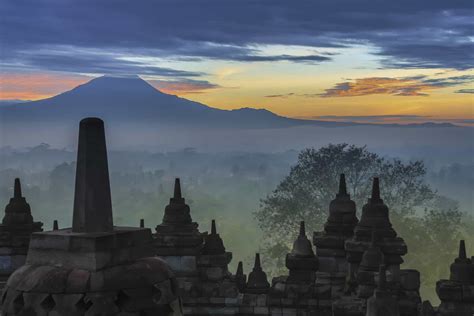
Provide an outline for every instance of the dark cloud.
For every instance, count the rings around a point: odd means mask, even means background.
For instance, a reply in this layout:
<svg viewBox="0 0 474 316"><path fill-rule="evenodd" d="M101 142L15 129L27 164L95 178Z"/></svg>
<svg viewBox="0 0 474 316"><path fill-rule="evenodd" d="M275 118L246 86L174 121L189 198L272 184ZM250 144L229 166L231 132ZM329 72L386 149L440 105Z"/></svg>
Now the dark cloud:
<svg viewBox="0 0 474 316"><path fill-rule="evenodd" d="M474 94L474 89L461 89L454 92L459 93L463 93L470 94Z"/></svg>
<svg viewBox="0 0 474 316"><path fill-rule="evenodd" d="M446 68L465 69L473 67L474 43L468 39L473 35L472 2L435 0L429 1L354 1L350 0L293 2L285 0L195 0L145 0L141 1L115 0L3 0L0 5L0 41L2 45L1 58L4 63L20 66L25 63L32 67L45 68L52 66L52 56L33 56L41 47L55 48L67 46L80 55L82 50L92 49L96 52L92 67L82 63L70 65L74 60L63 58L56 67L62 70L85 68L96 72L123 71L135 71L138 65L118 59L109 52L119 52L123 55L174 58L184 60L215 59L257 62L281 61L315 63L329 61L331 56L322 54L299 56L261 54L256 47L260 45L301 45L315 48L326 47L345 47L357 44L371 45L377 48L375 54L382 56L384 67L424 68ZM141 69L148 74L161 72L157 67L145 68Z"/></svg>
<svg viewBox="0 0 474 316"><path fill-rule="evenodd" d="M280 98L297 97L301 97L310 98L319 97L322 95L320 94L312 94L314 93L308 94L300 94L292 92L284 94L282 94L267 95L264 97L269 98Z"/></svg>
<svg viewBox="0 0 474 316"><path fill-rule="evenodd" d="M296 94L294 93L289 93L285 94L280 94L268 95L264 96L267 98L287 98L291 96L293 96Z"/></svg>
<svg viewBox="0 0 474 316"><path fill-rule="evenodd" d="M330 60L332 59L329 57L317 55L293 56L289 55L263 56L255 55L247 55L245 56L236 56L233 58L229 58L229 59L237 61L260 62L283 61L301 62L310 63L317 63Z"/></svg>
<svg viewBox="0 0 474 316"><path fill-rule="evenodd" d="M464 84L466 84L474 82L474 75L462 75L460 76L454 76L442 78L426 78L428 77L421 78L422 82L426 83L433 86L440 87L449 87Z"/></svg>
<svg viewBox="0 0 474 316"><path fill-rule="evenodd" d="M61 47L63 48L54 50L42 48L35 52L25 51L21 52L16 55L14 59L22 62L21 70L31 70L46 69L49 71L105 74L122 75L133 74L177 77L200 77L203 73L178 70L150 65L150 63L120 59L118 54L111 53L107 54L102 54L96 51L77 51L73 48L69 47ZM12 68L13 71L17 66L15 63L9 64L4 61L0 60L0 66L4 69Z"/></svg>
<svg viewBox="0 0 474 316"><path fill-rule="evenodd" d="M360 78L350 81L338 83L333 87L325 90L321 97L349 97L370 95L379 94L384 94L398 96L427 96L429 91L436 89L445 88L470 83L474 81L474 75L464 75L462 76L456 76L440 78L429 78L425 76L416 76L395 78L383 77L378 77Z"/></svg>

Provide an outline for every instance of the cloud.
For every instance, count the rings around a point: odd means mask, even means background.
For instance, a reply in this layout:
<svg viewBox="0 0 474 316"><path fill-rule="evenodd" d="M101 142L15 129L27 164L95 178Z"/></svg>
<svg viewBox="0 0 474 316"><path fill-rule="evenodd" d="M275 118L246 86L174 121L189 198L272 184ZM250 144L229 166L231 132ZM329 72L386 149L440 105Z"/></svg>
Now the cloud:
<svg viewBox="0 0 474 316"><path fill-rule="evenodd" d="M457 76L442 78L428 78L425 76L403 77L399 78L379 77L362 78L335 84L334 88L326 89L324 93L319 96L324 97L350 97L382 94L398 96L427 96L429 91L436 89L445 88L468 83L474 81L474 76L468 75Z"/></svg>
<svg viewBox="0 0 474 316"><path fill-rule="evenodd" d="M266 95L265 97L268 98L279 98L298 97L303 97L307 98L320 97L320 94L307 93L305 94L300 94L292 92L288 93L282 94Z"/></svg>
<svg viewBox="0 0 474 316"><path fill-rule="evenodd" d="M42 47L35 51L21 51L14 58L22 61L21 69L24 71L35 71L43 69L50 71L77 73L120 75L128 75L133 74L168 77L198 77L203 75L203 73L180 70L169 68L161 67L145 62L132 60L128 60L123 56L117 52L104 53L93 49L83 49L79 50L69 46L65 46L56 48ZM7 60L0 60L0 66L4 69L16 69L16 63L9 64Z"/></svg>
<svg viewBox="0 0 474 316"><path fill-rule="evenodd" d="M0 6L0 41L2 45L2 62L11 67L31 67L43 69L54 66L57 71L68 71L104 73L123 71L144 74L157 74L169 71L146 63L138 64L118 58L114 55L117 51L123 56L138 56L182 60L227 60L251 62L292 62L317 63L330 61L332 56L321 54L311 54L304 56L277 54L273 55L263 54L259 47L271 45L296 45L312 48L330 47L341 48L357 45L364 45L375 48L373 53L382 59L382 67L413 68L443 68L466 69L473 67L474 55L472 4L471 0L449 1L440 0L424 1L361 1L343 0L334 2L328 1L293 2L285 0L260 1L234 0L205 0L198 1L176 0L144 0L137 3L126 0L95 0L73 1L41 0L4 0ZM58 56L49 50L35 57L36 52L46 47L53 49L69 47L69 56ZM75 57L85 50L95 50L96 54L83 56L75 66ZM54 57L59 57L55 67Z"/></svg>
<svg viewBox="0 0 474 316"><path fill-rule="evenodd" d="M294 93L289 93L285 94L280 94L268 95L264 96L267 98L287 98L291 96L293 96L296 94Z"/></svg>
<svg viewBox="0 0 474 316"><path fill-rule="evenodd" d="M364 122L368 123L369 122L377 123L381 122L394 121L401 121L399 120L408 121L414 121L425 120L431 117L428 116L420 115L391 114L389 115L321 115L310 117L313 119L323 120L338 121Z"/></svg>
<svg viewBox="0 0 474 316"><path fill-rule="evenodd" d="M237 61L258 62L264 62L287 61L297 62L312 63L317 63L331 60L331 58L326 56L316 55L293 56L284 54L285 55L277 55L273 56L269 55L265 56L255 55L231 56L227 59Z"/></svg>
<svg viewBox="0 0 474 316"><path fill-rule="evenodd" d="M465 126L474 126L474 120L461 118L447 118L417 115L393 114L391 115L363 115L359 116L355 115L326 115L305 117L301 117L302 119L321 120L327 121L346 122L366 123L377 124L411 124L434 123L448 123Z"/></svg>
<svg viewBox="0 0 474 316"><path fill-rule="evenodd" d="M457 93L463 93L470 94L474 94L474 89L461 89L454 92Z"/></svg>
<svg viewBox="0 0 474 316"><path fill-rule="evenodd" d="M204 80L180 79L182 80L148 80L148 84L149 83L159 90L165 93L179 95L188 94L201 93L207 90L214 89L222 87Z"/></svg>

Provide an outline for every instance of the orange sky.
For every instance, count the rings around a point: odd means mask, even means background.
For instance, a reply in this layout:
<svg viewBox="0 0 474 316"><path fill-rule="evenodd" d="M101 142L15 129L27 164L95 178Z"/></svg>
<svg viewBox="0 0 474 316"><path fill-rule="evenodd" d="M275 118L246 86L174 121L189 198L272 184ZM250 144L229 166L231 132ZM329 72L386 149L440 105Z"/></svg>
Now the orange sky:
<svg viewBox="0 0 474 316"><path fill-rule="evenodd" d="M71 89L76 86L88 81L92 78L84 76L65 74L32 73L28 74L14 73L0 74L0 100L10 99L27 100L35 100L49 97Z"/></svg>
<svg viewBox="0 0 474 316"><path fill-rule="evenodd" d="M459 81L459 78L474 76L474 71L450 71L442 72L430 70L422 71L376 70L341 74L329 72L321 76L306 70L294 73L285 68L279 73L275 71L257 71L251 67L241 67L228 68L224 67L215 69L206 79L215 84L207 87L189 81L171 80L167 79L159 81L149 80L152 85L166 93L179 95L217 108L230 109L245 107L265 108L278 114L291 117L306 118L318 118L322 116L415 115L428 117L432 120L453 119L474 119L474 93L457 93L461 91L468 91L474 87L469 80ZM73 88L90 80L91 76L61 73L8 73L0 75L0 99L11 99L34 100L50 97ZM457 78L455 83L452 78Z"/></svg>

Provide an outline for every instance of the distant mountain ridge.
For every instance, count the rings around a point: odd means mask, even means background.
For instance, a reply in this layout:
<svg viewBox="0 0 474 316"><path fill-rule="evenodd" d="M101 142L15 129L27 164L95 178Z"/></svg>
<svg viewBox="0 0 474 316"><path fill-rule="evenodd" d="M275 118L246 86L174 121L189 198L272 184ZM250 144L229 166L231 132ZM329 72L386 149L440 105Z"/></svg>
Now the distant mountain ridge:
<svg viewBox="0 0 474 316"><path fill-rule="evenodd" d="M150 125L154 124L192 127L253 129L266 128L280 128L298 126L309 126L338 127L364 125L374 125L363 123L320 121L288 118L280 116L264 109L243 108L235 110L224 110L210 107L200 103L164 93L156 89L139 77L125 78L103 76L92 80L73 89L50 98L16 104L7 105L0 107L0 121L12 123L54 122L76 122L87 116L97 116L111 122L137 122ZM434 123L404 125L410 127L421 127L427 124L431 127L449 127L454 125L447 123L442 124ZM403 126L396 124L387 124L387 126Z"/></svg>

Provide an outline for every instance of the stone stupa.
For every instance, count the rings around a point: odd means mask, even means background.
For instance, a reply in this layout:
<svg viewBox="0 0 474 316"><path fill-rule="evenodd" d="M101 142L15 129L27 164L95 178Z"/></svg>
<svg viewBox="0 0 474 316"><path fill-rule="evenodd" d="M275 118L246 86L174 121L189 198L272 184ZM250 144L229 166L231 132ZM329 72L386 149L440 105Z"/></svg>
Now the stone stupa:
<svg viewBox="0 0 474 316"><path fill-rule="evenodd" d="M16 178L14 182L14 194L5 208L5 215L0 226L0 282L4 283L11 274L25 263L31 235L34 232L38 232L42 231L43 223L34 221L32 216L30 207L22 193L20 178Z"/></svg>
<svg viewBox="0 0 474 316"><path fill-rule="evenodd" d="M152 236L150 229L113 226L112 209L104 126L103 121L97 118L85 118L80 124L73 219L72 228L67 228L32 234L26 264L14 272L8 280L2 299L1 315L137 315L181 315L179 299L176 294L175 281L172 271L164 261L154 256L154 252L151 246Z"/></svg>

